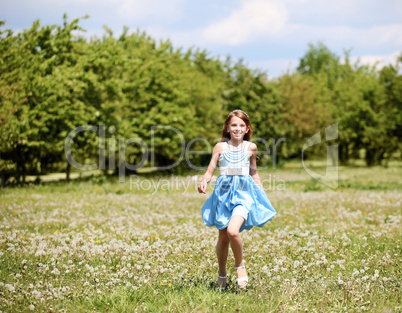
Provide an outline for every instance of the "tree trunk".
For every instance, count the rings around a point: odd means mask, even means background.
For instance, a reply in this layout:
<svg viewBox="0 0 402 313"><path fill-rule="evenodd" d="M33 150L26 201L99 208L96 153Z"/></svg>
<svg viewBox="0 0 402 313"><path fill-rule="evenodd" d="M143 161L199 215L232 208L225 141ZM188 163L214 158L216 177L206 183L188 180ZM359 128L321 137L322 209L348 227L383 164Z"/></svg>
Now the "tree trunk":
<svg viewBox="0 0 402 313"><path fill-rule="evenodd" d="M66 172L66 180L69 181L70 181L70 179L71 165L68 161L67 163Z"/></svg>
<svg viewBox="0 0 402 313"><path fill-rule="evenodd" d="M108 174L108 167L106 167L103 169L104 175L105 176L109 175Z"/></svg>
<svg viewBox="0 0 402 313"><path fill-rule="evenodd" d="M346 165L348 161L349 157L349 152L348 145L344 143L340 144L339 145L339 160L342 165Z"/></svg>
<svg viewBox="0 0 402 313"><path fill-rule="evenodd" d="M382 160L384 156L384 152L383 151L379 151L376 149L366 149L366 153L365 157L367 166L369 166L380 165Z"/></svg>
<svg viewBox="0 0 402 313"><path fill-rule="evenodd" d="M26 182L26 167L24 163L22 165L22 183L25 184Z"/></svg>

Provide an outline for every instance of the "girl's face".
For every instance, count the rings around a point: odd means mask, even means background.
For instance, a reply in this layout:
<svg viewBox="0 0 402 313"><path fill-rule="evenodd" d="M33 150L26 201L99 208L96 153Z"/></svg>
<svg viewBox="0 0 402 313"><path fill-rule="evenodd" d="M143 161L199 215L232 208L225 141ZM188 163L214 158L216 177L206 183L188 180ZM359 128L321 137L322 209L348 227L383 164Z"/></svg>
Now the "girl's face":
<svg viewBox="0 0 402 313"><path fill-rule="evenodd" d="M242 119L235 116L232 116L230 120L229 124L227 127L227 131L230 135L230 138L233 139L238 140L243 139L244 135L249 131L249 127L246 124Z"/></svg>

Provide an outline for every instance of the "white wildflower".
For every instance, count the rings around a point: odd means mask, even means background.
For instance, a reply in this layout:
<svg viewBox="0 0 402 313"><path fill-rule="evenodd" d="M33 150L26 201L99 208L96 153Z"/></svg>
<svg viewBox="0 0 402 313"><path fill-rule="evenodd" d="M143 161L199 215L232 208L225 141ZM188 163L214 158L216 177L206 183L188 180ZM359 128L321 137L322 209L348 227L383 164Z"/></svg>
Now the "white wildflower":
<svg viewBox="0 0 402 313"><path fill-rule="evenodd" d="M5 284L5 286L7 289L8 290L12 292L16 291L15 290L15 287L13 285L9 284Z"/></svg>
<svg viewBox="0 0 402 313"><path fill-rule="evenodd" d="M55 267L51 272L52 274L59 275L60 273L60 271Z"/></svg>

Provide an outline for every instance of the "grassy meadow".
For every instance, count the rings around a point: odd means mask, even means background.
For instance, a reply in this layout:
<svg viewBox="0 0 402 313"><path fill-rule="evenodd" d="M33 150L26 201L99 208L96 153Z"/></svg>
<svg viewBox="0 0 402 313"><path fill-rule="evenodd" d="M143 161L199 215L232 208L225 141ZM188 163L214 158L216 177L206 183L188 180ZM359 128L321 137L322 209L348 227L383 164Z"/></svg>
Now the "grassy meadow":
<svg viewBox="0 0 402 313"><path fill-rule="evenodd" d="M386 168L340 167L339 189L333 190L312 179L302 168L294 167L259 172L268 196L278 214L265 227L242 232L245 263L250 281L247 291L237 290L233 253L228 253L228 289L222 292L215 289L217 266L215 251L217 229L204 226L200 212L201 206L211 193L213 185L209 186L207 196L196 192L197 183L194 177L128 177L124 183L118 183L116 178L95 177L66 182L48 182L41 185L0 189L0 312L398 312L402 312L401 221L402 195L402 166L396 165ZM270 175L283 184L281 188L267 185Z"/></svg>

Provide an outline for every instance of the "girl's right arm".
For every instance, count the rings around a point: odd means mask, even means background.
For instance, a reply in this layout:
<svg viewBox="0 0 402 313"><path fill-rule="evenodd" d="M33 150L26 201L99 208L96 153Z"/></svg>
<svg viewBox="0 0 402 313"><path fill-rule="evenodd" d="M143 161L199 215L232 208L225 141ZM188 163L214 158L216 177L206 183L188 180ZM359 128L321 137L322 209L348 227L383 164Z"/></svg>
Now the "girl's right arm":
<svg viewBox="0 0 402 313"><path fill-rule="evenodd" d="M198 192L201 193L206 193L207 184L211 179L218 162L218 160L222 151L222 143L220 142L215 145L215 146L212 153L212 157L206 172L203 176L200 184L198 187Z"/></svg>

